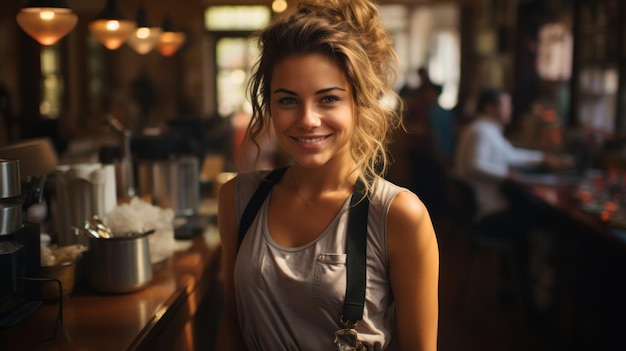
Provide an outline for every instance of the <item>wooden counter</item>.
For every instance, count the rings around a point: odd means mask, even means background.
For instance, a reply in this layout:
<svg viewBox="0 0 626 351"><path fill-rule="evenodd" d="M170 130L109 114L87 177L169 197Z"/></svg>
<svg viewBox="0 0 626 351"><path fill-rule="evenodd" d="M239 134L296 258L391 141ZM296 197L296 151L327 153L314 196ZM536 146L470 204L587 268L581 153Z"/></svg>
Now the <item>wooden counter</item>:
<svg viewBox="0 0 626 351"><path fill-rule="evenodd" d="M531 197L526 200L539 200L533 205L541 207L547 212L552 226L574 225L574 230L592 235L599 240L604 240L624 250L626 255L626 242L615 235L616 231L626 229L620 224L614 223L606 218L603 219L604 213L585 211L581 200L577 194L577 188L581 176L550 174L521 176L518 180L521 192L529 192Z"/></svg>
<svg viewBox="0 0 626 351"><path fill-rule="evenodd" d="M513 198L541 210L544 224L528 234L528 281L531 294L533 324L544 328L555 340L560 349L573 350L626 350L626 340L621 336L626 327L626 280L623 273L626 268L626 242L616 235L616 231L623 230L602 219L601 214L585 211L576 195L576 183L573 179L556 177L550 182L545 176L541 179L534 177L523 179Z"/></svg>
<svg viewBox="0 0 626 351"><path fill-rule="evenodd" d="M111 295L95 293L84 286L78 286L72 294L63 300L63 323L57 326L58 302L48 302L16 326L10 329L0 330L0 350L7 350L178 350L211 350L220 306L218 281L219 243L215 229L185 241L176 241L182 247L165 261L154 265L154 276L149 285L136 293Z"/></svg>

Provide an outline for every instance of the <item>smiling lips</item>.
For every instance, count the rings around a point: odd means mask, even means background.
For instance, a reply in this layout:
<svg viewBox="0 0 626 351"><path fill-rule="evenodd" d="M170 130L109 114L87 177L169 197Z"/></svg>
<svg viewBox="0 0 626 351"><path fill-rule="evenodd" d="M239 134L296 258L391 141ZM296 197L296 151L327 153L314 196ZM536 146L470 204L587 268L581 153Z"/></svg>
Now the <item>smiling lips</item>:
<svg viewBox="0 0 626 351"><path fill-rule="evenodd" d="M294 138L299 142L304 143L311 144L315 143L320 142L328 138L330 136L326 135L328 136L324 136L309 138Z"/></svg>

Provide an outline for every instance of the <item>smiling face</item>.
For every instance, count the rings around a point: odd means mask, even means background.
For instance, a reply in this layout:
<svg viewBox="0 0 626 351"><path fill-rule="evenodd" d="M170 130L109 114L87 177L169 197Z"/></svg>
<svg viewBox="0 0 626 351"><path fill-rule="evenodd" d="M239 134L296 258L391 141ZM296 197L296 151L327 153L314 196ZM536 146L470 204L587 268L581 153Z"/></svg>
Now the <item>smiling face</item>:
<svg viewBox="0 0 626 351"><path fill-rule="evenodd" d="M296 163L308 168L318 167L330 162L351 162L349 145L354 128L354 103L350 86L343 72L333 60L323 54L308 54L303 56L288 57L274 66L270 87L271 92L270 109L274 130L279 143L293 158Z"/></svg>

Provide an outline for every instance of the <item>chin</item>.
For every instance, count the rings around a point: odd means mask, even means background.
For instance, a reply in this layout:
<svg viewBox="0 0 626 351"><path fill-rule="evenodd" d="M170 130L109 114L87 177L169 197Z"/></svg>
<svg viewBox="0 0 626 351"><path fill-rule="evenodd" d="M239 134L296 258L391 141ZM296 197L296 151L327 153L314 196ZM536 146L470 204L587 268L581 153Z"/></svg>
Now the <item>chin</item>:
<svg viewBox="0 0 626 351"><path fill-rule="evenodd" d="M296 160L293 163L299 165L300 167L309 169L313 169L321 167L325 165L325 163L313 162L303 162Z"/></svg>
<svg viewBox="0 0 626 351"><path fill-rule="evenodd" d="M328 161L328 159L321 159L317 157L294 157L294 164L297 164L302 167L311 169L320 167L325 165Z"/></svg>

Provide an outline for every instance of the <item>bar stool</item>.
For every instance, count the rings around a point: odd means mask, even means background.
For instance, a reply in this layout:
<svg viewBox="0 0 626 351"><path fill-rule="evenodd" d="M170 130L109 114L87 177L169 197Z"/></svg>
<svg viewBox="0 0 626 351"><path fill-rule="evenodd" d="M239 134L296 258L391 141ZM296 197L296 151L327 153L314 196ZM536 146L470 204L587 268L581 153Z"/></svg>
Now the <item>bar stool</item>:
<svg viewBox="0 0 626 351"><path fill-rule="evenodd" d="M477 209L477 205L473 188L463 180L452 175L446 175L446 208L450 226L450 232L454 235L461 235L462 239L468 239L468 230L472 230L472 228L475 224L474 219ZM459 239L458 237L453 239Z"/></svg>
<svg viewBox="0 0 626 351"><path fill-rule="evenodd" d="M447 180L447 190L450 201L456 201L449 209L452 221L465 240L467 251L467 261L463 266L465 271L461 278L458 294L456 298L456 308L460 310L465 308L471 293L483 287L482 293L486 293L480 272L484 272L495 267L490 264L490 259L496 259L495 265L499 270L493 278L495 282L495 286L503 296L508 296L512 298L511 302L521 301L520 270L518 248L518 243L511 238L490 234L476 222L475 217L478 207L473 188L464 180L450 176Z"/></svg>
<svg viewBox="0 0 626 351"><path fill-rule="evenodd" d="M522 301L519 250L518 244L516 241L509 238L493 237L484 232L477 226L475 226L470 238L468 257L469 261L465 285L461 291L460 297L468 299L473 289L485 289L485 284L481 284L485 278L492 278L495 282L494 286L497 290L499 303L504 305L515 304L515 307L522 307L518 304ZM479 273L491 270L492 276L480 276ZM461 309L464 301L460 301Z"/></svg>

